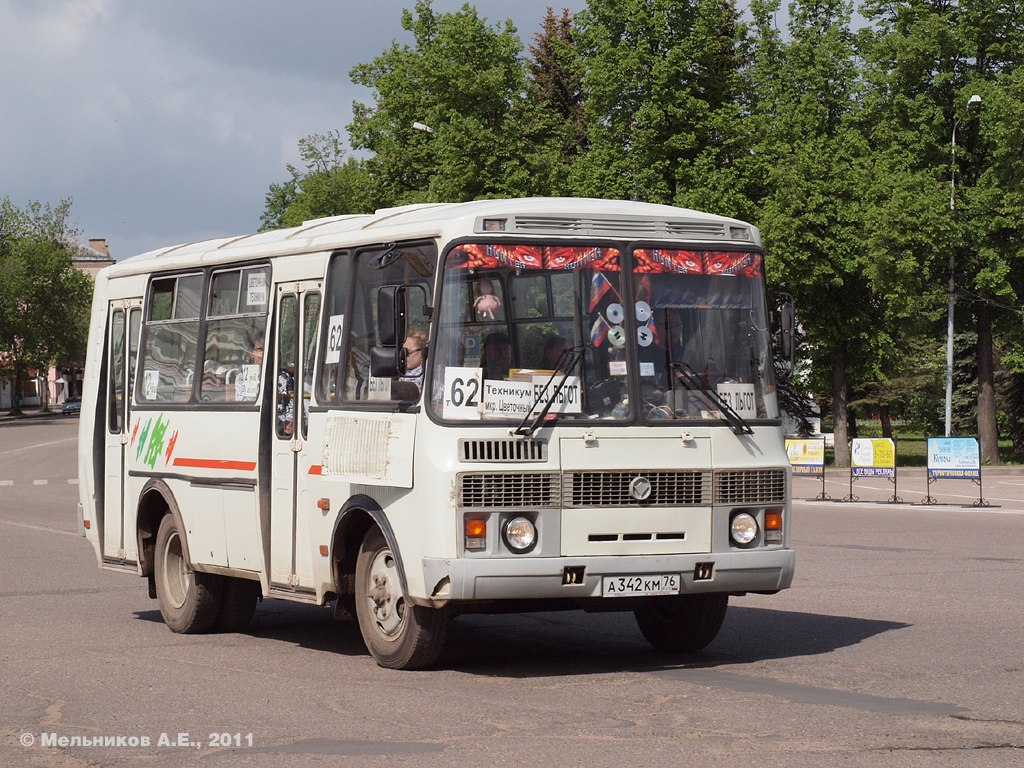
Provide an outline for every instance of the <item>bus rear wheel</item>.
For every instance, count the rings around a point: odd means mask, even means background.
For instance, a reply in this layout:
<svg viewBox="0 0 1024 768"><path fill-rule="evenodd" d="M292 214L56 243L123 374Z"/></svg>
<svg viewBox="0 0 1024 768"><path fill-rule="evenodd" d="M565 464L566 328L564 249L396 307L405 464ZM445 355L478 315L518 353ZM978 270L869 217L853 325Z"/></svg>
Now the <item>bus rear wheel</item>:
<svg viewBox="0 0 1024 768"><path fill-rule="evenodd" d="M168 514L162 518L157 535L155 549L154 577L159 608L167 626L174 632L188 634L204 633L210 630L217 619L222 601L223 580L220 576L196 572L191 568L184 555L181 533L173 516Z"/></svg>
<svg viewBox="0 0 1024 768"><path fill-rule="evenodd" d="M441 653L447 634L448 615L445 610L413 605L405 596L399 576L396 558L379 529L373 526L366 534L359 550L356 566L356 614L362 636L370 654L380 666L393 669L421 669L434 663Z"/></svg>
<svg viewBox="0 0 1024 768"><path fill-rule="evenodd" d="M717 636L725 617L728 601L728 594L697 594L662 598L654 598L637 607L634 611L636 621L642 633L651 645L661 651L674 652L694 652L702 650Z"/></svg>

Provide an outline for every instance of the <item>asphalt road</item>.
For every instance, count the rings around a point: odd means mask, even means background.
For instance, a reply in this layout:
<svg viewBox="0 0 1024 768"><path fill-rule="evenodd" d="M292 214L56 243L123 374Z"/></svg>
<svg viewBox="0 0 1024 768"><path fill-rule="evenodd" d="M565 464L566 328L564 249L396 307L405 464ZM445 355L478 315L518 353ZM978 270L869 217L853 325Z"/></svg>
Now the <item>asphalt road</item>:
<svg viewBox="0 0 1024 768"><path fill-rule="evenodd" d="M1024 671L1021 611L1024 579L1024 473L988 475L983 489L991 507L971 507L979 491L971 483L944 481L928 490L910 473L900 479L902 504L885 503L892 491L885 481L857 482L858 502L816 501L821 482L799 480L795 487L798 566L794 588L778 595L734 598L720 637L702 654L675 658L650 650L628 615L567 613L463 617L454 622L448 649L438 670L412 673L380 670L366 654L354 625L334 623L329 610L274 602L261 603L250 629L244 634L181 636L166 630L142 579L101 571L76 525L75 418L0 423L0 767L163 766L733 766L1015 766L1024 763ZM848 477L831 473L825 488L834 499L848 495ZM919 504L929 490L943 503ZM107 746L81 746L99 737Z"/></svg>

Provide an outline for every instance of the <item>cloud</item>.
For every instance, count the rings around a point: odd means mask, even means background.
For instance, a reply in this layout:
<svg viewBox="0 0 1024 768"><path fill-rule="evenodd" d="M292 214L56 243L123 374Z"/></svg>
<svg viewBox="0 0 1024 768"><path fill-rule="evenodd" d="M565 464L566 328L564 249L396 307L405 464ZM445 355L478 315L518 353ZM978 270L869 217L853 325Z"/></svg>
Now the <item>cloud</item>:
<svg viewBox="0 0 1024 768"><path fill-rule="evenodd" d="M348 74L354 65L369 61L397 39L409 40L400 25L401 8L414 6L414 1L381 0L371 3L330 0L298 0L288 3L241 0L150 2L131 0L0 0L0 129L0 196L9 196L17 204L74 198L73 216L85 237L106 237L116 258L175 243L256 230L269 184L287 179L286 163L299 163L297 141L308 134L346 128L353 100L368 102L370 95L350 82ZM475 5L493 25L511 14L527 43L540 25L548 0L485 0ZM464 0L434 0L436 12L458 10ZM584 0L551 4L579 9Z"/></svg>

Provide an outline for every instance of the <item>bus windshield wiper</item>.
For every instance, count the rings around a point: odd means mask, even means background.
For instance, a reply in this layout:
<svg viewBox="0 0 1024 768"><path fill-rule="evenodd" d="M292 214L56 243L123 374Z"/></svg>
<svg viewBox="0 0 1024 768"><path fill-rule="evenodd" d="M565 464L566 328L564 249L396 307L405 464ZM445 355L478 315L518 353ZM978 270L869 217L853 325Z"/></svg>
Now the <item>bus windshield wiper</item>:
<svg viewBox="0 0 1024 768"><path fill-rule="evenodd" d="M703 379L688 365L684 363L671 363L670 367L678 373L678 380L682 382L685 387L691 390L700 392L718 408L722 419L729 424L735 434L753 434L753 431L747 422L713 389L704 383Z"/></svg>
<svg viewBox="0 0 1024 768"><path fill-rule="evenodd" d="M546 417L559 393L563 388L569 376L583 357L583 347L565 349L564 350L545 386L537 395L518 427L514 430L513 434L527 437L532 436ZM527 425L531 415L542 398L545 392L549 392L545 405L529 425ZM561 371L561 377L555 387L551 390L551 384Z"/></svg>

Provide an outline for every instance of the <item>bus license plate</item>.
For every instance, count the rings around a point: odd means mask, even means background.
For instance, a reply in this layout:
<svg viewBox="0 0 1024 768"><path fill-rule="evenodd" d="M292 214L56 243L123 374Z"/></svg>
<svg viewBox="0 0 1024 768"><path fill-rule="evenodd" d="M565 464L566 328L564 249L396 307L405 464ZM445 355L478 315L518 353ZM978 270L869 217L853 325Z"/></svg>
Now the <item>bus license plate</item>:
<svg viewBox="0 0 1024 768"><path fill-rule="evenodd" d="M652 575L618 576L604 577L602 583L602 593L604 597L627 597L676 595L680 593L681 578L679 574L657 574Z"/></svg>

